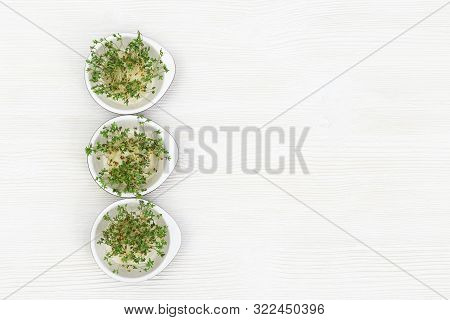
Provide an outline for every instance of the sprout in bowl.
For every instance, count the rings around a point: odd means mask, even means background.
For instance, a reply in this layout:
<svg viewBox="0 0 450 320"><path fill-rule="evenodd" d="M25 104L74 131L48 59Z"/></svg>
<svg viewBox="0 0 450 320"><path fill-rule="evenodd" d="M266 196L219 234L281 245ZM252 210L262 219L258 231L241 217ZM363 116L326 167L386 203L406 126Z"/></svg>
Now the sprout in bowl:
<svg viewBox="0 0 450 320"><path fill-rule="evenodd" d="M138 30L138 34L118 33L94 41L90 49L90 54L86 61L85 74L85 79L88 90L95 101L105 109L115 113L124 114L130 114L144 111L161 99L170 86L175 76L175 63L170 53L155 41L143 36Z"/></svg>
<svg viewBox="0 0 450 320"><path fill-rule="evenodd" d="M155 123L141 116L123 116L112 119L99 128L85 149L87 155L90 172L98 184L107 191L115 195L125 197L140 197L155 189L165 180L175 167L178 157L178 151L175 140L168 132Z"/></svg>
<svg viewBox="0 0 450 320"><path fill-rule="evenodd" d="M137 282L151 278L163 270L175 256L181 246L181 233L176 223L164 210L149 202L141 199L125 199L112 204L100 214L94 224L91 235L91 248L95 259L101 269L107 274L117 280L131 282Z"/></svg>

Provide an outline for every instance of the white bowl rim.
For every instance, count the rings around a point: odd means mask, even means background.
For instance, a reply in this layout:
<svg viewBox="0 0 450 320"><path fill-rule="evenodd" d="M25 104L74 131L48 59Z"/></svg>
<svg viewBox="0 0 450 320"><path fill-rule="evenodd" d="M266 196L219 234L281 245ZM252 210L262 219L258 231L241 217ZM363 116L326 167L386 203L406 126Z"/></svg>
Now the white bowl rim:
<svg viewBox="0 0 450 320"><path fill-rule="evenodd" d="M165 133L172 143L169 144L168 153L172 160L163 160L168 162L169 169L167 173L163 172L163 173L156 182L148 187L145 192L141 193L141 196L144 196L160 187L167 179L172 173L177 165L179 158L179 148L177 143L174 137L166 130L154 121L148 121L149 125L156 128ZM107 186L104 189L96 178L96 173L92 162L94 157L92 154L87 156L87 160L88 168L93 179L100 189L104 190L110 194L120 198L137 198L135 194L127 193L123 193L120 195L114 192L111 187ZM106 126L114 122L119 122L116 120L130 118L137 119L135 120L139 121L139 116L135 115L121 115L110 119L104 123L96 130L91 138L90 143L92 145L94 145L95 141L99 136L104 126ZM163 133L161 137L164 143L167 142L165 138Z"/></svg>
<svg viewBox="0 0 450 320"><path fill-rule="evenodd" d="M103 262L103 258L100 258L95 248L97 244L96 237L96 233L98 226L106 213L120 205L141 201L149 203L149 201L142 199L122 199L111 204L100 213L94 222L91 232L90 244L91 246L91 251L95 261L98 265L100 269L113 279L124 282L141 282L152 278L161 272L170 264L177 254L181 246L181 231L178 225L172 217L163 209L155 204L154 205L154 210L161 214L164 221L168 228L169 240L168 249L166 255L163 257L161 262L156 268L140 277L125 277L114 273L105 266Z"/></svg>
<svg viewBox="0 0 450 320"><path fill-rule="evenodd" d="M106 103L100 99L99 95L93 92L91 87L89 73L87 70L88 66L87 62L85 63L84 74L86 87L91 96L96 103L108 111L118 114L123 115L127 115L136 114L144 111L157 104L162 98L170 88L174 80L176 73L176 66L175 61L171 53L164 47L154 40L145 36L141 32L141 36L144 42L145 43L150 46L158 52L162 49L165 57L166 55L171 62L166 64L170 64L173 69L173 73L171 77L167 79L168 83L167 88L162 92L157 94L151 99L146 99L148 103L144 103L141 107L135 109L123 110L117 108L110 105ZM119 33L120 35L126 37L136 38L138 34L136 33ZM109 39L113 38L112 34L104 38ZM87 59L90 59L91 55L90 53ZM165 76L162 81L166 80ZM96 47L97 47L101 44L97 44Z"/></svg>

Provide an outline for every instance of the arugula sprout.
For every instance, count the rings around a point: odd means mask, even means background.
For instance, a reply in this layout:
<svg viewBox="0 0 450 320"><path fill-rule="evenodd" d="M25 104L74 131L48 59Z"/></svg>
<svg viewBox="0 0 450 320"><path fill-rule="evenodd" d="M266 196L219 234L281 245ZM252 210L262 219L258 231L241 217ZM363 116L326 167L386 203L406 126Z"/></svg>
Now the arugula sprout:
<svg viewBox="0 0 450 320"><path fill-rule="evenodd" d="M103 127L100 134L106 141L102 142L98 141L95 145L90 144L84 149L88 156L95 156L97 160L104 158L106 161L106 166L99 171L96 178L102 188L111 187L113 191L120 196L123 193L132 193L141 198L141 192L145 192L148 179L158 171L151 160L171 160L160 136L160 131L153 131L153 137L147 136L141 128L124 128L113 121L111 125ZM146 120L139 123L144 125Z"/></svg>
<svg viewBox="0 0 450 320"><path fill-rule="evenodd" d="M159 55L155 57L151 55L150 48L144 44L141 33L138 30L138 36L134 39L125 47L123 43L123 37L119 34L113 34L113 38L109 40L102 38L93 41L93 45L90 48L91 53L90 58L85 61L89 64L87 69L90 74L90 79L93 84L92 89L96 94L105 95L113 100L120 101L128 105L131 99L140 99L147 91L151 91L154 95L157 87L153 85L155 80L162 80L168 69L162 60L163 53L161 49Z"/></svg>
<svg viewBox="0 0 450 320"><path fill-rule="evenodd" d="M165 254L164 249L167 244L166 238L168 231L167 225L161 225L157 223L161 215L153 211L154 204L140 200L139 205L136 211L130 211L126 205L119 205L116 209L116 215L112 218L108 212L103 218L108 224L97 243L109 246L103 259L111 266L116 262L122 268L129 272L133 270L138 270L139 272L152 270L155 261L151 259L150 254L155 253L162 258ZM112 271L117 274L119 273L119 266Z"/></svg>

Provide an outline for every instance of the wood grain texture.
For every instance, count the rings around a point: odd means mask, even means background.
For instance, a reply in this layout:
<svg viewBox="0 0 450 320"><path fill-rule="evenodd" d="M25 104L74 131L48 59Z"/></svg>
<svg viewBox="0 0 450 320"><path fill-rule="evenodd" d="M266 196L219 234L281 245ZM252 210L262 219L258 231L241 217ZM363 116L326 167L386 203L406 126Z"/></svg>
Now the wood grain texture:
<svg viewBox="0 0 450 320"><path fill-rule="evenodd" d="M449 190L450 78L450 6L414 29L271 124L280 127L312 127L302 150L311 174L263 174L445 296L450 296ZM10 1L6 3L74 49L87 55L91 39L113 33L139 31L163 44L174 56L178 70L172 86L158 106L193 128L196 138L202 126L260 126L438 7L443 1L369 1L365 0L275 1L59 1ZM161 275L142 284L124 284L111 280L98 269L87 246L11 297L18 299L46 298L171 299L255 298L325 299L439 299L440 297L260 177L241 173L241 136L234 135L233 156L227 155L224 133L213 147L220 159L217 174L196 173L184 181L185 173L177 172L148 197L172 215L182 229L183 241L179 255ZM84 87L83 59L4 6L0 6L0 27L2 31L0 103L1 112L0 141L0 192L3 196L0 205L0 295L4 297L88 241L90 229L99 212L118 199L99 189L89 175L83 150L95 130L114 115L97 106ZM180 124L176 119L155 107L144 113L173 132ZM181 167L188 164L187 147L202 153L197 140L192 141L180 136ZM272 156L289 153L288 145L273 145ZM232 159L233 174L226 174L226 159ZM249 154L256 148L254 142L247 145Z"/></svg>

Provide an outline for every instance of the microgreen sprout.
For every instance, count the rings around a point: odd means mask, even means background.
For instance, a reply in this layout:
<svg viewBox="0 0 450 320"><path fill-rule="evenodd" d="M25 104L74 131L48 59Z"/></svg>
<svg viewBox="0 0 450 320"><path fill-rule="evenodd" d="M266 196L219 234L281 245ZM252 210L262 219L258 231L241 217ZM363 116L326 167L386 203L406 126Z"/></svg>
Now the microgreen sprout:
<svg viewBox="0 0 450 320"><path fill-rule="evenodd" d="M89 66L87 70L90 74L90 80L92 83L92 89L96 94L105 95L113 100L120 101L128 105L131 99L140 99L146 92L151 91L154 95L156 91L155 80L163 80L164 74L169 71L162 60L163 52L161 49L158 56L153 56L149 47L144 44L141 33L138 30L138 36L134 39L125 47L121 34L113 34L112 39L102 38L93 41L93 45L90 48L90 58L86 60Z"/></svg>
<svg viewBox="0 0 450 320"><path fill-rule="evenodd" d="M97 160L103 159L105 164L103 168L98 172L96 179L104 190L109 186L119 196L123 193L132 193L141 198L141 193L146 190L146 186L149 178L158 172L157 162L164 159L171 160L160 136L161 132L158 130L152 132L152 138L145 133L144 127L145 123L150 120L141 117L139 121L139 126L132 128L125 128L114 122L110 125L105 127L99 132L102 138L93 145L89 144L84 150L88 156L95 156Z"/></svg>
<svg viewBox="0 0 450 320"><path fill-rule="evenodd" d="M114 216L107 213L103 218L108 224L107 228L102 232L102 237L96 242L99 244L104 244L108 246L104 259L110 266L114 266L113 272L117 274L120 267L129 272L133 270L141 271L148 271L152 269L155 261L152 259L153 253L162 258L165 254L164 249L167 244L166 238L168 231L167 225L157 224L161 216L153 210L154 204L140 200L136 210L132 211L125 205L119 205Z"/></svg>

